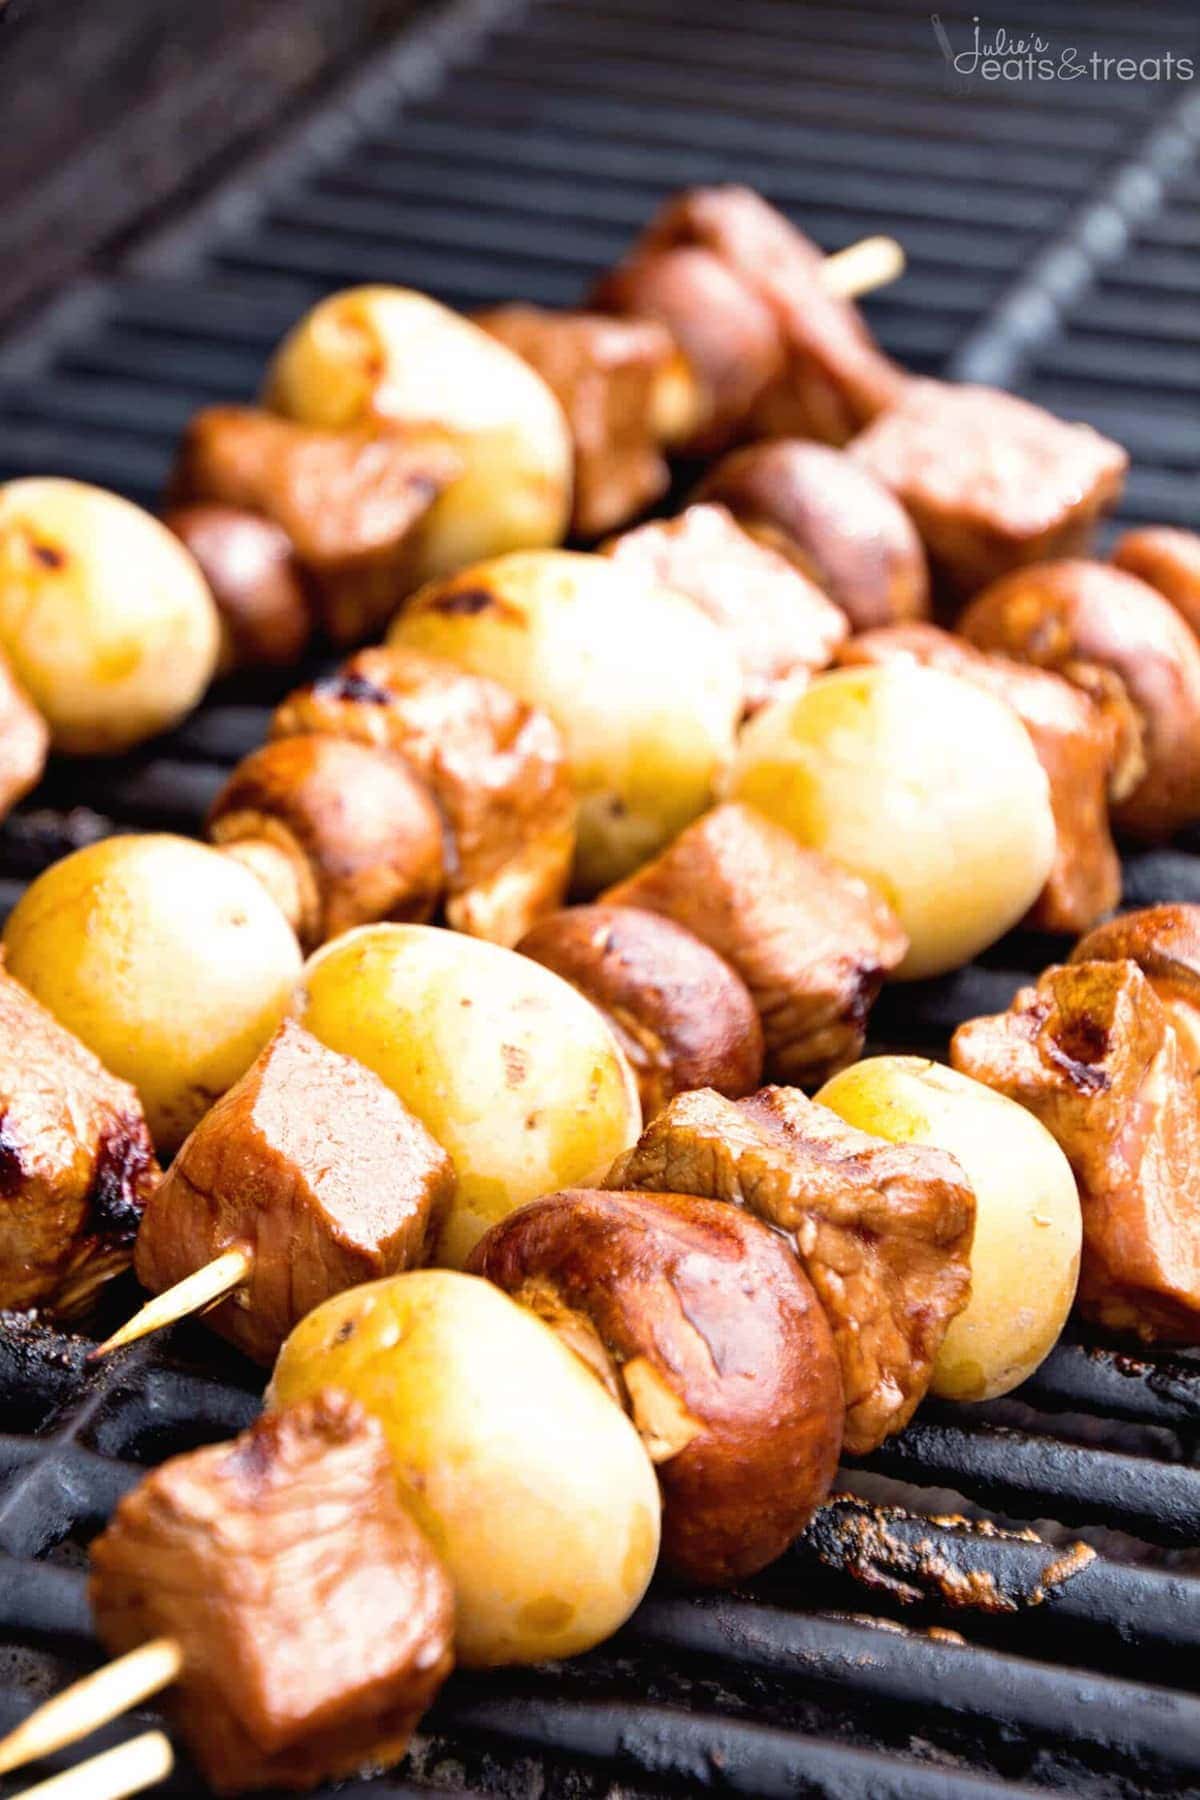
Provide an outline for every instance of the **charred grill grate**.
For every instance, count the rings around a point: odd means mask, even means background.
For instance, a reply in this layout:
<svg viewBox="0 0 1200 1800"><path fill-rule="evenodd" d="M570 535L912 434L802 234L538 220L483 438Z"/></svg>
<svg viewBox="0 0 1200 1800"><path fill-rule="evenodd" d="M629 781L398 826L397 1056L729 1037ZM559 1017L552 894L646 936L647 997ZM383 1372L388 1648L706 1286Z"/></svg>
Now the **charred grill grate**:
<svg viewBox="0 0 1200 1800"><path fill-rule="evenodd" d="M885 346L914 369L1001 381L1114 432L1136 457L1125 515L1200 525L1197 334L1200 107L1195 87L1138 82L950 87L928 16L902 0L867 0L853 9L757 0L463 0L415 29L281 151L243 172L208 205L66 294L50 315L0 349L0 474L61 470L155 501L179 430L197 404L251 394L270 346L303 307L332 286L368 278L409 282L462 306L515 297L570 303L671 187L728 178L758 184L831 249L873 230L897 230L913 258L905 280L869 307ZM371 1784L381 1799L421 1792L644 1797L714 1788L740 1794L926 1799L1057 1792L1092 1800L1200 1792L1200 1358L1067 1340L1016 1397L968 1410L929 1406L904 1436L843 1477L844 1491L780 1565L736 1594L704 1599L660 1587L618 1641L564 1669L454 1678L403 1774ZM83 1576L87 1540L146 1463L240 1428L258 1403L252 1374L201 1330L190 1327L87 1371L80 1342L12 1324L0 1337L0 1731L93 1657ZM54 767L36 797L0 829L0 909L50 860L103 831L152 827L193 830L232 763L261 738L274 692L229 685L172 737L121 763ZM1056 946L1014 936L953 977L885 995L874 1017L879 1042L936 1050L963 1016L1002 1007ZM1108 56L1200 52L1196 16L1185 0L1136 15L1106 0L1057 12L1014 0L1003 24ZM1126 858L1126 901L1200 898L1200 835Z"/></svg>

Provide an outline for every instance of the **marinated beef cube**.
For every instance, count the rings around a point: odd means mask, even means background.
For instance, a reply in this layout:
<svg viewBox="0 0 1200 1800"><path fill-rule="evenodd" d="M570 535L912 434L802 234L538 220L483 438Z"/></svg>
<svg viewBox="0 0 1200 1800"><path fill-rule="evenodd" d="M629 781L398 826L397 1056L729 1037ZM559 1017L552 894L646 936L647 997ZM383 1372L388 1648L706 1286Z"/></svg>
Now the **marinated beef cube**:
<svg viewBox="0 0 1200 1800"><path fill-rule="evenodd" d="M1085 552L1098 519L1120 495L1128 463L1126 451L1088 426L1063 421L1021 398L985 387L923 381L910 383L895 404L855 440L851 452L894 493L910 513L925 543L935 573L949 597L961 600L1015 567Z"/></svg>
<svg viewBox="0 0 1200 1800"><path fill-rule="evenodd" d="M132 1086L108 1073L96 1057L0 966L0 1306L15 1309L39 1307L62 1319L84 1312L102 1285L129 1266L141 1213L161 1177L138 1097Z"/></svg>
<svg viewBox="0 0 1200 1800"><path fill-rule="evenodd" d="M621 526L662 496L670 481L657 430L656 387L679 355L668 329L653 319L621 320L595 313L553 311L527 305L510 305L475 314L475 323L512 349L542 377L558 399L567 418L574 448L573 533L592 538Z"/></svg>
<svg viewBox="0 0 1200 1800"><path fill-rule="evenodd" d="M287 1021L238 1083L217 1102L185 1141L142 1221L135 1256L137 1276L150 1291L161 1292L224 1252L242 1245L252 1253L253 1265L242 1287L205 1317L211 1326L261 1363L270 1363L293 1326L326 1298L351 1286L421 1264L431 1247L455 1180L450 1159L387 1086L368 1068L323 1046L299 1025Z"/></svg>
<svg viewBox="0 0 1200 1800"><path fill-rule="evenodd" d="M0 819L39 782L44 768L49 745L49 730L43 718L18 682L6 658L0 655Z"/></svg>
<svg viewBox="0 0 1200 1800"><path fill-rule="evenodd" d="M355 643L384 625L412 587L415 547L420 524L438 496L461 472L461 458L437 431L375 426L332 430L302 425L256 408L222 406L201 410L189 424L172 479L172 498L177 502L212 501L262 514L283 528L312 589L325 628L337 643Z"/></svg>
<svg viewBox="0 0 1200 1800"><path fill-rule="evenodd" d="M647 1127L637 1145L614 1165L604 1186L690 1194L740 1204L789 1236L827 1314L842 1372L846 1402L845 1450L865 1454L906 1423L927 1390L946 1329L969 1299L975 1197L957 1161L942 1151L919 1145L892 1145L859 1131L791 1088L770 1087L735 1103L706 1090L676 1097Z"/></svg>
<svg viewBox="0 0 1200 1800"><path fill-rule="evenodd" d="M780 554L745 533L724 506L698 503L671 520L650 522L620 536L607 546L607 553L620 563L687 595L731 638L743 670L746 712L758 709L787 678L826 668L849 631L844 613Z"/></svg>
<svg viewBox="0 0 1200 1800"><path fill-rule="evenodd" d="M1026 922L1038 929L1072 935L1085 931L1119 904L1121 889L1120 865L1109 826L1108 808L1110 785L1118 752L1110 718L1089 696L1058 675L999 655L985 654L954 635L927 624L915 623L871 631L850 640L838 653L842 664L878 664L900 660L941 669L987 690L1010 705L1025 726L1048 779L1056 830L1056 851L1051 873Z"/></svg>
<svg viewBox="0 0 1200 1800"><path fill-rule="evenodd" d="M724 957L747 984L762 1019L768 1078L813 1086L861 1054L868 1014L887 973L901 962L908 940L889 906L864 882L821 853L801 847L788 832L745 805L725 803L694 822L657 859L603 896L607 904L641 907L675 919Z"/></svg>
<svg viewBox="0 0 1200 1800"><path fill-rule="evenodd" d="M348 660L338 672L290 695L273 715L272 737L323 732L390 749L403 755L429 785L449 830L447 919L454 928L510 946L518 941L538 917L561 904L574 850L575 802L561 737L550 719L492 680L463 672L449 662L400 647L366 649Z"/></svg>
<svg viewBox="0 0 1200 1800"><path fill-rule="evenodd" d="M159 1635L177 1641L184 1665L171 1699L178 1723L207 1781L222 1794L266 1787L306 1788L370 1765L390 1765L402 1757L413 1729L451 1669L453 1604L449 1581L427 1540L400 1503L393 1464L380 1426L341 1391L330 1390L301 1405L261 1418L237 1439L174 1458L152 1472L120 1502L111 1524L92 1546L91 1603L99 1634L111 1653L122 1654Z"/></svg>
<svg viewBox="0 0 1200 1800"><path fill-rule="evenodd" d="M1046 970L1036 985L1019 991L1007 1013L968 1021L954 1034L953 1066L1024 1105L1049 1129L1070 1161L1078 1182L1083 1216L1083 1247L1077 1305L1083 1314L1114 1330L1133 1330L1145 1338L1195 1343L1200 1335L1200 1209L1196 1196L1196 1171L1200 1166L1200 1099L1193 1078L1192 1045L1183 1043L1163 1002L1135 961L1089 961Z"/></svg>

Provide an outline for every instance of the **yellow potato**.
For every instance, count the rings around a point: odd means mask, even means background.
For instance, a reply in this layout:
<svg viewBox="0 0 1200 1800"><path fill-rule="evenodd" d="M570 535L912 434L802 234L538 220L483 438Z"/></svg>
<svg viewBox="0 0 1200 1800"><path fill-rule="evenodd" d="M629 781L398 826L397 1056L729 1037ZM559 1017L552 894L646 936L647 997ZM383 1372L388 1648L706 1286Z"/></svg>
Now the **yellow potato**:
<svg viewBox="0 0 1200 1800"><path fill-rule="evenodd" d="M422 590L392 625L391 640L442 656L473 672L493 677L550 715L561 731L580 804L576 872L579 888L591 893L633 872L711 803L714 784L732 756L735 725L741 706L740 675L723 633L685 596L650 583L606 558L576 553L546 551L511 555L463 570L457 577Z"/></svg>
<svg viewBox="0 0 1200 1800"><path fill-rule="evenodd" d="M885 1056L858 1063L833 1077L815 1098L854 1126L895 1143L924 1143L947 1151L957 1159L975 1191L977 1208L971 1260L972 1294L966 1308L951 1324L936 1362L931 1391L944 1398L965 1401L990 1399L1008 1392L1033 1372L1057 1342L1073 1303L1078 1275L1082 1230L1080 1204L1072 1171L1056 1141L1034 1116L1010 1099L945 1066L912 1056Z"/></svg>
<svg viewBox="0 0 1200 1800"><path fill-rule="evenodd" d="M491 1665L569 1656L599 1643L619 1627L638 1604L653 1571L659 1545L660 1503L655 1473L633 1425L580 1360L534 1315L479 1278L442 1270L422 1270L352 1289L324 1303L297 1326L280 1351L267 1399L269 1407L287 1406L332 1385L346 1390L378 1418L388 1436L404 1499L444 1560L457 1591L456 1654L462 1664Z"/></svg>
<svg viewBox="0 0 1200 1800"><path fill-rule="evenodd" d="M21 683L49 724L55 748L71 753L107 753L122 750L176 723L195 706L216 671L220 623L210 592L193 556L159 521L118 495L64 478L29 478L0 486L0 643Z"/></svg>
<svg viewBox="0 0 1200 1800"><path fill-rule="evenodd" d="M7 969L112 1070L137 1087L157 1148L172 1152L218 1097L242 1075L281 1021L302 966L298 944L278 909L249 870L207 846L168 835L116 836L78 850L46 870L22 896L4 928Z"/></svg>
<svg viewBox="0 0 1200 1800"><path fill-rule="evenodd" d="M331 1048L354 1056L381 1076L452 1156L458 1180L436 1259L458 1267L488 1227L519 1205L559 1187L594 1185L639 1135L641 1119L636 1083L612 1033L598 1011L572 987L538 963L485 941L423 925L381 924L349 932L317 951L307 965L295 1009L308 1030Z"/></svg>
<svg viewBox="0 0 1200 1800"><path fill-rule="evenodd" d="M366 286L331 295L306 315L280 345L269 371L263 399L272 409L308 425L336 427L380 421L443 428L465 462L463 473L436 501L421 529L414 576L417 582L448 573L468 562L513 549L559 543L565 533L570 509L574 449L559 402L539 376L506 346L425 295L396 287Z"/></svg>
<svg viewBox="0 0 1200 1800"><path fill-rule="evenodd" d="M910 938L910 950L898 972L901 979L931 976L960 966L1018 922L1036 898L1050 871L1056 840L1048 784L1023 724L1005 703L943 671L898 665L849 669L820 677L803 693L784 696L755 715L742 734L728 795L757 807L811 847L824 851L872 883L894 908Z"/></svg>

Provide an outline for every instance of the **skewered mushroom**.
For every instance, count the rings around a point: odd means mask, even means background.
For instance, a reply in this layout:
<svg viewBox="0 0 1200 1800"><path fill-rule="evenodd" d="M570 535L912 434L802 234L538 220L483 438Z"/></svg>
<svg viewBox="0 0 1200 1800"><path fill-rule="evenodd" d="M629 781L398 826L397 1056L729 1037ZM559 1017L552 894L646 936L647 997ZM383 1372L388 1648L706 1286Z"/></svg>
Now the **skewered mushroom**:
<svg viewBox="0 0 1200 1800"><path fill-rule="evenodd" d="M1200 633L1200 534L1176 528L1159 526L1142 528L1125 533L1114 547L1111 560L1115 567L1144 581L1164 596L1194 632Z"/></svg>
<svg viewBox="0 0 1200 1800"><path fill-rule="evenodd" d="M97 754L120 751L176 723L196 705L216 669L219 633L217 611L198 565L179 540L158 521L119 496L76 481L46 477L13 481L0 488L0 644L19 682L48 725L55 748L72 753Z"/></svg>
<svg viewBox="0 0 1200 1800"><path fill-rule="evenodd" d="M226 674L237 668L289 666L300 658L312 633L312 611L288 536L274 521L239 507L206 501L173 507L163 515L163 522L192 554L207 582L220 618L221 640L217 673Z"/></svg>

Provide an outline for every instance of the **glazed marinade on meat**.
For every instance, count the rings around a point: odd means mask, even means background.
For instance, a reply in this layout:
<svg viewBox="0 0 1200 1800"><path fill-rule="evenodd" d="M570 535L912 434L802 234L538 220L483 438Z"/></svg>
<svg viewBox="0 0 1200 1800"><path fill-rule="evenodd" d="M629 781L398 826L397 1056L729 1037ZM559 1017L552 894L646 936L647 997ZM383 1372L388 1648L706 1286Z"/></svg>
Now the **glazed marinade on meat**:
<svg viewBox="0 0 1200 1800"><path fill-rule="evenodd" d="M333 1389L290 1409L262 1417L238 1439L166 1461L121 1501L109 1526L92 1545L90 1598L98 1633L111 1653L122 1654L152 1638L168 1636L181 1647L184 1668L170 1700L175 1719L207 1781L221 1794L270 1787L308 1788L372 1764L389 1767L403 1755L413 1728L448 1674L452 1663L453 1599L449 1581L429 1543L400 1502L392 1460L381 1427L344 1394Z"/></svg>
<svg viewBox="0 0 1200 1800"><path fill-rule="evenodd" d="M973 1192L954 1157L928 1146L891 1145L845 1124L830 1110L785 1087L770 1087L734 1103L707 1091L679 1096L649 1123L638 1144L612 1167L605 1187L691 1194L740 1204L789 1236L829 1319L843 1377L846 1405L845 1450L864 1454L907 1423L927 1390L946 1327L968 1301L975 1205Z"/></svg>
<svg viewBox="0 0 1200 1800"><path fill-rule="evenodd" d="M821 853L800 846L788 832L745 805L725 803L689 826L659 857L603 896L606 904L647 908L684 925L730 963L751 991L763 1025L768 1079L813 1086L861 1054L868 1014L887 973L902 961L908 942L892 911L864 882Z"/></svg>
<svg viewBox="0 0 1200 1800"><path fill-rule="evenodd" d="M103 1283L129 1266L141 1214L161 1177L138 1097L132 1086L108 1073L97 1058L0 966L0 1306L16 1309L37 1306L63 1319L84 1312Z"/></svg>
<svg viewBox="0 0 1200 1800"><path fill-rule="evenodd" d="M380 1078L356 1060L328 1049L297 1024L287 1021L241 1080L205 1116L178 1152L138 1233L135 1262L139 1278L153 1293L164 1290L229 1249L242 1246L253 1252L253 1266L239 1291L205 1316L209 1324L262 1364L269 1364L292 1327L330 1294L426 1261L455 1182L451 1160Z"/></svg>

